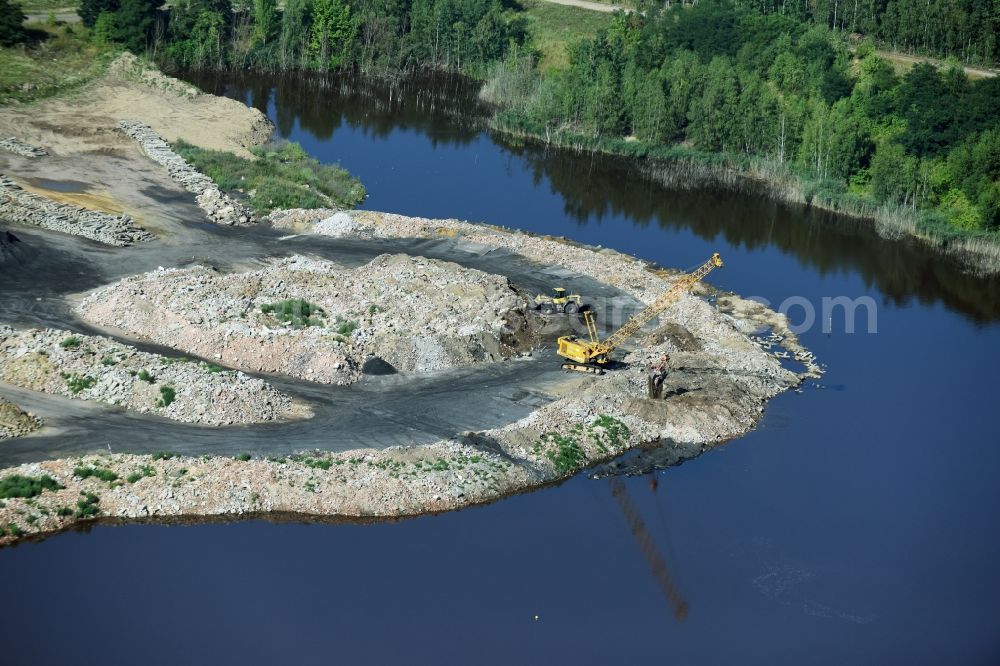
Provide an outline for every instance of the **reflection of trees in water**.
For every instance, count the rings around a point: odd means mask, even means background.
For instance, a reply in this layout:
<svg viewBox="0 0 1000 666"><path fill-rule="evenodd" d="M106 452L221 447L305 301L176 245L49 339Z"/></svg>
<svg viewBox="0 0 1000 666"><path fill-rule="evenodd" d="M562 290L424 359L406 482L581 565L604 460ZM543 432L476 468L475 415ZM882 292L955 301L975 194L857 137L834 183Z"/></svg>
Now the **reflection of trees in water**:
<svg viewBox="0 0 1000 666"><path fill-rule="evenodd" d="M709 188L687 191L670 190L640 175L622 159L515 143L493 138L499 149L523 158L531 168L535 187L544 186L545 179L563 197L565 213L579 222L620 216L643 228L653 222L666 229L690 230L703 239L723 238L732 245L758 250L771 245L816 269L820 275L836 272L858 272L867 285L876 287L892 302L901 306L915 299L927 305L939 301L977 321L1000 319L1000 279L981 279L964 273L952 261L912 240L890 241L881 238L864 223L763 198ZM416 131L428 137L434 145L467 145L480 135L487 112L476 99L476 83L457 76L430 76L392 83L347 77L291 76L238 73L187 74L188 80L208 91L239 99L267 113L274 103L274 119L280 136L289 137L296 121L311 134L325 141L344 123L374 138L384 138L397 129Z"/></svg>
<svg viewBox="0 0 1000 666"><path fill-rule="evenodd" d="M926 305L939 301L977 321L1000 319L1000 278L982 279L963 272L956 262L911 239L892 241L879 237L867 223L793 204L711 188L688 191L669 190L638 174L621 159L527 146L505 147L528 162L537 186L547 177L553 190L562 196L566 213L581 223L620 215L640 227L654 223L665 229L690 230L706 241L722 236L729 244L753 250L773 246L815 269L820 274L858 272L866 285L877 287L892 304L905 305L914 299Z"/></svg>
<svg viewBox="0 0 1000 666"><path fill-rule="evenodd" d="M296 122L305 130L320 140L329 139L342 123L375 138L385 138L394 130L413 130L428 136L435 145L466 145L477 137L487 113L477 99L478 86L467 78L451 75L427 75L396 82L365 79L352 76L286 75L272 74L238 73L187 73L188 80L207 91L241 100L270 115L268 105L274 103L274 120L280 136L289 137Z"/></svg>

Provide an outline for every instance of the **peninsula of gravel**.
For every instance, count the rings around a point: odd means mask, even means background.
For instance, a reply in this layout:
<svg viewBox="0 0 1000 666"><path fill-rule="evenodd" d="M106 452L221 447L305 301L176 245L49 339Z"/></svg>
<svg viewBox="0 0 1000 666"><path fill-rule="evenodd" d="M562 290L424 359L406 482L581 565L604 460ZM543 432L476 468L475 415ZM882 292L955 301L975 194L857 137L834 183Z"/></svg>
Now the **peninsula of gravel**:
<svg viewBox="0 0 1000 666"><path fill-rule="evenodd" d="M35 251L49 238L63 247L90 242L53 233L83 235L106 244L78 256L124 267L46 299L43 318L27 307L9 310L21 319L0 324L0 448L27 444L8 460L30 461L0 469L0 546L98 521L169 521L284 515L331 520L380 520L457 509L556 483L640 448L656 448L658 465L676 464L751 431L774 396L822 374L822 368L791 331L786 317L758 303L700 283L616 353L617 367L601 376L560 371L555 336L587 330L573 315L544 316L533 310L534 294L518 276L565 276L598 289L633 313L671 288L680 273L607 249L460 220L434 220L370 211L280 209L259 220L174 153L168 142L182 138L205 149L228 150L246 158L272 135L265 116L238 103L204 95L123 55L102 78L74 95L38 103L30 115L0 108L1 160L18 180L0 183L9 210L25 211L26 239L0 232L0 268L9 274L50 255ZM301 424L336 430L340 424L322 406L348 395L364 400L369 366L400 374L377 387L394 387L458 376L497 377L514 368L519 378L499 387L511 393L536 391L513 416L499 407L488 425L426 428L429 436L411 439L411 423L399 423L402 446L302 451L276 456L266 437L282 437ZM60 427L62 401L88 400L87 410L113 410L181 447L181 433L222 433L231 452L251 428L267 434L241 456L210 453L111 453L98 428L85 431L94 440L73 450L91 452L43 461L48 442L67 435ZM87 218L85 223L59 217L74 214L18 185L57 176L92 188L80 201L100 200L136 214ZM201 259L196 226L211 226L213 240L231 235L234 247L275 247L230 260ZM666 353L673 361L660 398L649 397L647 369ZM343 265L318 254L336 255L334 243L358 250L359 264ZM602 331L621 324L595 303ZM19 282L24 299L36 304L35 285ZM489 257L482 270L466 266L468 257ZM533 367L546 374L545 382L533 380ZM377 404L365 418L382 418ZM25 410L38 407L46 422Z"/></svg>
<svg viewBox="0 0 1000 666"><path fill-rule="evenodd" d="M1 542L59 531L77 522L97 519L146 521L275 513L349 519L374 519L412 516L482 503L558 481L635 448L655 446L667 451L672 464L690 458L753 429L769 399L821 371L790 331L783 316L731 294L717 294L713 304L696 293L683 298L623 356L624 367L601 377L573 376L559 398L507 426L462 434L427 445L357 450L340 453L309 451L285 458L156 455L96 454L20 465L0 472L0 488L12 488L0 508ZM252 335L262 335L265 327L292 350L299 338L314 355L308 361L326 381L338 380L326 367L328 350L340 350L346 368L354 368L368 342L388 357L371 332L408 331L404 321L374 314L326 351L311 327L270 325L259 305L288 294L272 290L276 274L316 290L309 295L322 301L327 277L334 276L341 286L323 301L324 322L375 305L382 295L370 292L380 270L390 267L420 284L429 270L437 281L450 275L491 307L475 332L481 336L511 327L511 312L521 321L524 303L503 279L431 260L390 255L377 258L351 278L345 269L295 256L254 271L223 276L202 268L159 271L110 286L107 294L79 304L81 311L101 314L100 304L126 298L106 312L124 312L148 296L147 309L178 314L176 336L188 340L226 340L214 329L200 334L198 318L219 310L205 296L211 292L223 302L228 288L235 304L218 315L221 327L248 326ZM219 423L288 417L291 406L263 382L237 373L218 373L200 363L166 362L108 340L53 331L4 331L2 382L74 396L71 377L95 377L91 398L184 420ZM618 253L464 222L421 219L374 213L351 213L348 233L359 235L465 235L470 242L513 249L526 258L560 257L559 265L605 280L646 302L670 286L676 274ZM663 353L670 353L676 365L665 386L666 400L647 398L645 368ZM797 374L750 336L768 328L774 341L803 359ZM296 224L300 232L309 232L333 215L292 211L273 224ZM171 384L189 390L166 408L156 406L156 385ZM434 317L447 319L449 298L441 297L418 327L434 329ZM386 285L390 298L412 297L414 286ZM203 399L212 391L253 405ZM137 375L144 369L158 379L150 385ZM460 362L486 362L468 356ZM256 382L249 391L239 382ZM345 339L360 334L358 344Z"/></svg>

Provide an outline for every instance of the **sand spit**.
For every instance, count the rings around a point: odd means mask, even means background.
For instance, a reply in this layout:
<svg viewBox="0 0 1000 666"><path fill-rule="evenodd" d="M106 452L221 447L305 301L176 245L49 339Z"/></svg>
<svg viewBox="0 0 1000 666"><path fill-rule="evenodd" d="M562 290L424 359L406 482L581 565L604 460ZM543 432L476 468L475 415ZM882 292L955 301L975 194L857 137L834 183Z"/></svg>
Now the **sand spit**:
<svg viewBox="0 0 1000 666"><path fill-rule="evenodd" d="M2 471L2 476L51 477L62 489L46 490L36 497L8 499L0 511L0 543L56 532L79 521L95 519L145 520L252 515L271 512L326 517L377 519L416 515L483 503L564 479L583 469L609 461L634 448L656 446L672 463L688 459L753 429L770 397L799 384L801 379L749 339L745 331L771 326L776 315L731 295L727 315L701 298L687 298L673 308L669 320L639 341L638 350L624 357L627 366L600 377L572 376L563 397L506 426L485 431L465 433L429 445L339 453L309 452L287 458L157 457L122 454L94 455L22 465ZM669 352L674 362L661 399L648 398L645 369L649 361Z"/></svg>

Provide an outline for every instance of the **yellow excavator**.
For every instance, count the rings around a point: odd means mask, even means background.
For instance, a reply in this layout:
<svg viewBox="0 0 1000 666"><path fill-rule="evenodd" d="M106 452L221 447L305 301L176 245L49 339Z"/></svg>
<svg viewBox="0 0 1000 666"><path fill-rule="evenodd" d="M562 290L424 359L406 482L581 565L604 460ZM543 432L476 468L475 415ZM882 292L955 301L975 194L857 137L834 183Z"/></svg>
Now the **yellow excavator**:
<svg viewBox="0 0 1000 666"><path fill-rule="evenodd" d="M605 367L612 361L611 352L636 333L646 324L676 302L681 296L717 267L724 266L719 253L714 253L706 262L692 272L682 275L672 287L646 308L632 317L621 327L603 341L599 340L593 315L589 310L584 311L584 319L587 325L589 340L581 339L577 336L565 336L558 338L558 346L557 353L566 360L561 367L566 369L603 375Z"/></svg>

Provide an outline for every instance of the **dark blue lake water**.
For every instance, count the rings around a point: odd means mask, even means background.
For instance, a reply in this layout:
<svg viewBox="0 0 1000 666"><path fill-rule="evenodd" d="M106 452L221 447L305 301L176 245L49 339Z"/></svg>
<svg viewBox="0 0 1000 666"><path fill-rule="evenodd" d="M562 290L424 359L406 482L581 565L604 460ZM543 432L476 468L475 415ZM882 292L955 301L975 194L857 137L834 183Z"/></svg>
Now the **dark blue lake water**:
<svg viewBox="0 0 1000 666"><path fill-rule="evenodd" d="M577 478L563 485L480 508L399 523L363 526L242 523L183 526L101 527L0 551L5 608L0 615L6 663L589 663L763 664L790 663L988 664L1000 661L1000 444L995 384L1000 362L1000 291L996 282L970 277L913 244L886 242L858 225L746 195L668 191L637 179L615 161L505 144L469 124L475 105L456 82L422 95L372 86L351 89L259 79L200 83L262 107L278 123L280 136L296 140L323 162L339 162L363 180L371 195L365 207L414 215L480 220L605 245L671 266L691 267L718 250L727 262L711 283L779 305L798 296L791 318L800 322L807 302L818 317L801 338L830 369L821 384L775 399L757 431L686 464L655 475L625 481L689 610L682 620L659 588L606 482ZM852 335L840 309L824 332L823 298L872 298L878 308L874 334L862 309Z"/></svg>

